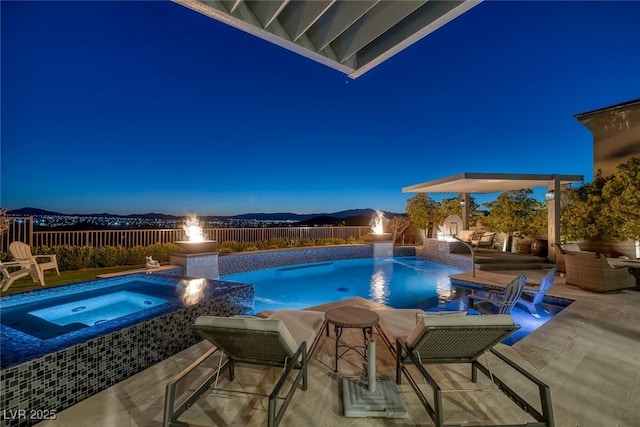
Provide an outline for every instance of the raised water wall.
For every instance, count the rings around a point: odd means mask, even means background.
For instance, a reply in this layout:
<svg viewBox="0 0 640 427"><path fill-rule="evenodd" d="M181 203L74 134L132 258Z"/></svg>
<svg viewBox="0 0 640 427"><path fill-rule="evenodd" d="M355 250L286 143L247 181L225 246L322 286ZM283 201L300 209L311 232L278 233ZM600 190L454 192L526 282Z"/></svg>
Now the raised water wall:
<svg viewBox="0 0 640 427"><path fill-rule="evenodd" d="M282 249L230 254L218 257L219 271L221 276L255 270L289 265L357 258L373 258L373 246L368 244L359 244L357 245L341 245L321 247L311 247L288 249ZM393 257L414 256L416 252L413 246L393 247Z"/></svg>

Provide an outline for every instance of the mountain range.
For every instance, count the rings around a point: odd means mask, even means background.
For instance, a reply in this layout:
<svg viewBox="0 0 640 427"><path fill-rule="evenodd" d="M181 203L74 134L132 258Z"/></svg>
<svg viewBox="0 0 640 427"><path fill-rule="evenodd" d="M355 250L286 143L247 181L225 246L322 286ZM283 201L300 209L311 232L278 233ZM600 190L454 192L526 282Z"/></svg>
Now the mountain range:
<svg viewBox="0 0 640 427"><path fill-rule="evenodd" d="M357 225L367 225L376 211L367 207L366 209L352 209L329 213L305 214L299 214L287 212L273 213L248 213L228 216L212 215L204 215L198 217L203 220L247 220L270 221L281 221L296 222L301 225L330 224ZM17 209L8 211L8 215L25 216L70 216L93 217L139 218L148 219L179 220L185 216L179 216L156 213L134 214L122 215L106 213L80 214L71 214L56 212L30 207ZM400 213L384 212L385 217L389 219L399 215L405 215Z"/></svg>

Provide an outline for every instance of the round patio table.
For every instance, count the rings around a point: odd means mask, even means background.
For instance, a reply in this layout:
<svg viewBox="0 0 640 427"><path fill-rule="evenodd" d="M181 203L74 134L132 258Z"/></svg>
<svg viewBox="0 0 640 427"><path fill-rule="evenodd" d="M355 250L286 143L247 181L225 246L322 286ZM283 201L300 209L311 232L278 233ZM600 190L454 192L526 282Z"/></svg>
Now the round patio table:
<svg viewBox="0 0 640 427"><path fill-rule="evenodd" d="M329 310L325 313L326 327L326 333L329 337L329 324L334 325L335 337L335 365L334 372L338 372L338 361L343 355L349 351L354 351L361 355L366 361L367 355L368 343L372 336L372 329L379 323L379 318L378 314L371 310L357 307L339 307L334 309ZM364 345L351 345L339 342L344 328L358 328L363 330ZM341 354L339 349L344 349Z"/></svg>

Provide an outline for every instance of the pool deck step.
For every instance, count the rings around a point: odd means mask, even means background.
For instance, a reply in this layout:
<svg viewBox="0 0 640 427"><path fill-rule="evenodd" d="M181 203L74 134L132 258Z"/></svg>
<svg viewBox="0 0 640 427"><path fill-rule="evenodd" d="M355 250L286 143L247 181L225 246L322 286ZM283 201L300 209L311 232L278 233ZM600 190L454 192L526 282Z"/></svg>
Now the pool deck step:
<svg viewBox="0 0 640 427"><path fill-rule="evenodd" d="M555 265L548 263L539 261L535 262L527 261L523 262L513 261L515 262L510 262L506 262L492 263L476 263L476 269L481 270L489 271L512 270L519 270L546 269L553 267Z"/></svg>
<svg viewBox="0 0 640 427"><path fill-rule="evenodd" d="M125 275L137 273L144 273L151 274L157 272L176 269L183 268L182 266L170 264L166 264L168 265L163 265L159 267L151 269L143 268L127 270L119 272L109 273L104 274L96 275L96 278L110 278Z"/></svg>

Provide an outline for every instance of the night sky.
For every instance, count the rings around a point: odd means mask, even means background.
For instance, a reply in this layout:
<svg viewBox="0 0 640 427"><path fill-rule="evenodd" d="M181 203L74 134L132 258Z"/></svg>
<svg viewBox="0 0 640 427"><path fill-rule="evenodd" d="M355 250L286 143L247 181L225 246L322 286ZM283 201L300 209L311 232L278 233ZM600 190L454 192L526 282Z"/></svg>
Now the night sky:
<svg viewBox="0 0 640 427"><path fill-rule="evenodd" d="M403 213L410 194L401 193L402 187L465 172L557 173L584 175L587 182L592 181L592 134L573 115L640 98L640 2L486 1L353 81L337 71L170 2L1 2L1 206L10 210L28 206L66 213L108 212L118 214L157 212L180 215L186 211L206 215L226 215L250 212L324 213L354 208L371 208Z"/></svg>

